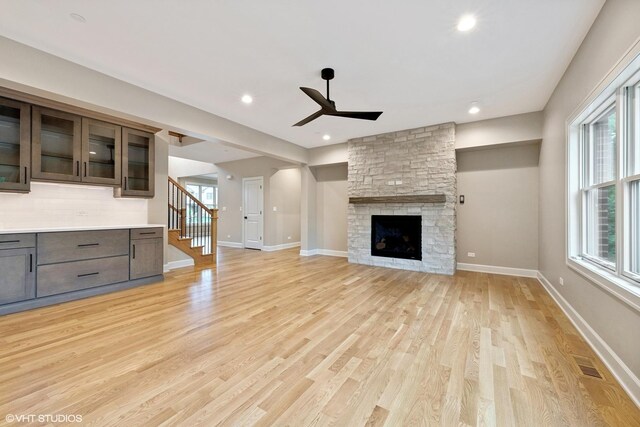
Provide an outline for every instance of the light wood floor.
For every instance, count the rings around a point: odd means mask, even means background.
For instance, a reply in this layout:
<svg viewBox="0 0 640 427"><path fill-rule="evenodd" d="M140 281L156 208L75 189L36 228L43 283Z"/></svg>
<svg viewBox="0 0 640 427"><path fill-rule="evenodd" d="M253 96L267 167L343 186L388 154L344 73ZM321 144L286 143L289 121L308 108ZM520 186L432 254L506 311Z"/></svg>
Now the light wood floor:
<svg viewBox="0 0 640 427"><path fill-rule="evenodd" d="M296 250L267 253L222 248L218 269L183 269L169 274L163 283L23 313L0 317L0 424L6 414L82 414L83 424L106 425L278 425L401 425L640 426L640 413L536 280L463 272L450 277L353 265L338 257L299 257ZM581 374L578 364L593 365L603 375L604 381Z"/></svg>

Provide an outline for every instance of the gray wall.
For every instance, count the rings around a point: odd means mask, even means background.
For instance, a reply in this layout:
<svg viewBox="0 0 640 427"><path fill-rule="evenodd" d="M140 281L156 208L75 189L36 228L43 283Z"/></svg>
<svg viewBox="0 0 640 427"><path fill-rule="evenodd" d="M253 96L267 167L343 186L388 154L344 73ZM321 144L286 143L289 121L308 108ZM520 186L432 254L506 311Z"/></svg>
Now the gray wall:
<svg viewBox="0 0 640 427"><path fill-rule="evenodd" d="M608 0L599 15L562 79L559 83L545 108L543 139L540 156L540 198L539 269L555 288L621 359L636 376L640 376L640 342L639 338L640 313L568 268L565 261L566 253L565 237L566 229L565 216L566 120L640 36L640 1L630 0ZM559 277L564 278L564 286L559 285Z"/></svg>
<svg viewBox="0 0 640 427"><path fill-rule="evenodd" d="M465 195L465 203L457 206L457 262L465 263L538 270L538 175L539 143L532 144L500 147L457 152L458 179L458 195ZM475 252L476 258L469 257L467 252Z"/></svg>
<svg viewBox="0 0 640 427"><path fill-rule="evenodd" d="M346 163L341 164L314 168L314 175L316 179L317 190L316 217L316 243L318 249L343 252L347 252L347 238L348 188L347 176L348 172Z"/></svg>
<svg viewBox="0 0 640 427"><path fill-rule="evenodd" d="M259 157L248 159L216 164L218 170L219 206L218 240L238 243L242 243L242 178L263 176L264 192L264 246L272 246L300 241L300 173L299 168L291 168L291 164L283 161L266 157ZM232 179L227 179L228 175L232 175ZM278 211L272 211L275 205Z"/></svg>

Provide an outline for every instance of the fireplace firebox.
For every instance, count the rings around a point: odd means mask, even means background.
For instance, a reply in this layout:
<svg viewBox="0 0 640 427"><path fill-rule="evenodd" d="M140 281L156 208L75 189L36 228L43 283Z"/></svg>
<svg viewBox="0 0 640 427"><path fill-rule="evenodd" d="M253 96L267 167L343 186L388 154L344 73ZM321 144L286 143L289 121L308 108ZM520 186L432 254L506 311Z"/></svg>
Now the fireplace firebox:
<svg viewBox="0 0 640 427"><path fill-rule="evenodd" d="M372 215L371 230L371 255L376 256L418 260L422 260L422 255L421 216L417 215Z"/></svg>

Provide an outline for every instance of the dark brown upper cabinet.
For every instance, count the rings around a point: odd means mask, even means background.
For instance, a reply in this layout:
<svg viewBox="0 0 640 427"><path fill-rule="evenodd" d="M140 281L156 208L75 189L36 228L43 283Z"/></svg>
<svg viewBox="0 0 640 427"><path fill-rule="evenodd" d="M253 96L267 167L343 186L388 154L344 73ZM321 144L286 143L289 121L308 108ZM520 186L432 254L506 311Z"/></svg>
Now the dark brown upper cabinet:
<svg viewBox="0 0 640 427"><path fill-rule="evenodd" d="M122 160L121 155L121 138L122 130L120 126L88 118L82 118L82 182L109 185L120 185Z"/></svg>
<svg viewBox="0 0 640 427"><path fill-rule="evenodd" d="M0 97L0 191L25 192L30 191L30 167L31 139L30 108L29 104L18 102Z"/></svg>
<svg viewBox="0 0 640 427"><path fill-rule="evenodd" d="M82 181L81 170L81 117L77 115L35 106L32 110L32 162L33 170L31 176L35 179L78 182Z"/></svg>
<svg viewBox="0 0 640 427"><path fill-rule="evenodd" d="M126 128L122 128L122 145L123 149L122 160L122 181L121 188L116 189L116 196L123 197L153 197L155 188L154 184L155 154L155 137L152 133Z"/></svg>

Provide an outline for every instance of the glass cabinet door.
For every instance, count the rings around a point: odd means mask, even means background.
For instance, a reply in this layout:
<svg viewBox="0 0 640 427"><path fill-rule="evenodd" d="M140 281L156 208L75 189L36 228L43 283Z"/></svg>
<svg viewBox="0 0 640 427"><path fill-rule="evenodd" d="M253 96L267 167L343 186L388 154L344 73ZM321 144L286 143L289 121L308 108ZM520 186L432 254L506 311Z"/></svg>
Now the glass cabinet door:
<svg viewBox="0 0 640 427"><path fill-rule="evenodd" d="M30 107L26 104L6 99L0 97L0 191L30 191L30 176L29 172L30 160Z"/></svg>
<svg viewBox="0 0 640 427"><path fill-rule="evenodd" d="M121 196L153 197L154 193L154 171L155 157L154 148L155 138L153 134L146 132L125 128L123 128L122 133L123 154L122 187Z"/></svg>
<svg viewBox="0 0 640 427"><path fill-rule="evenodd" d="M83 162L82 181L110 185L116 185L120 184L121 178L121 127L116 125L87 118L82 118L82 154Z"/></svg>
<svg viewBox="0 0 640 427"><path fill-rule="evenodd" d="M81 118L75 115L33 106L32 129L33 134L32 143L33 159L32 157L33 172L32 177L36 178L61 181L81 181L80 161L81 157Z"/></svg>

